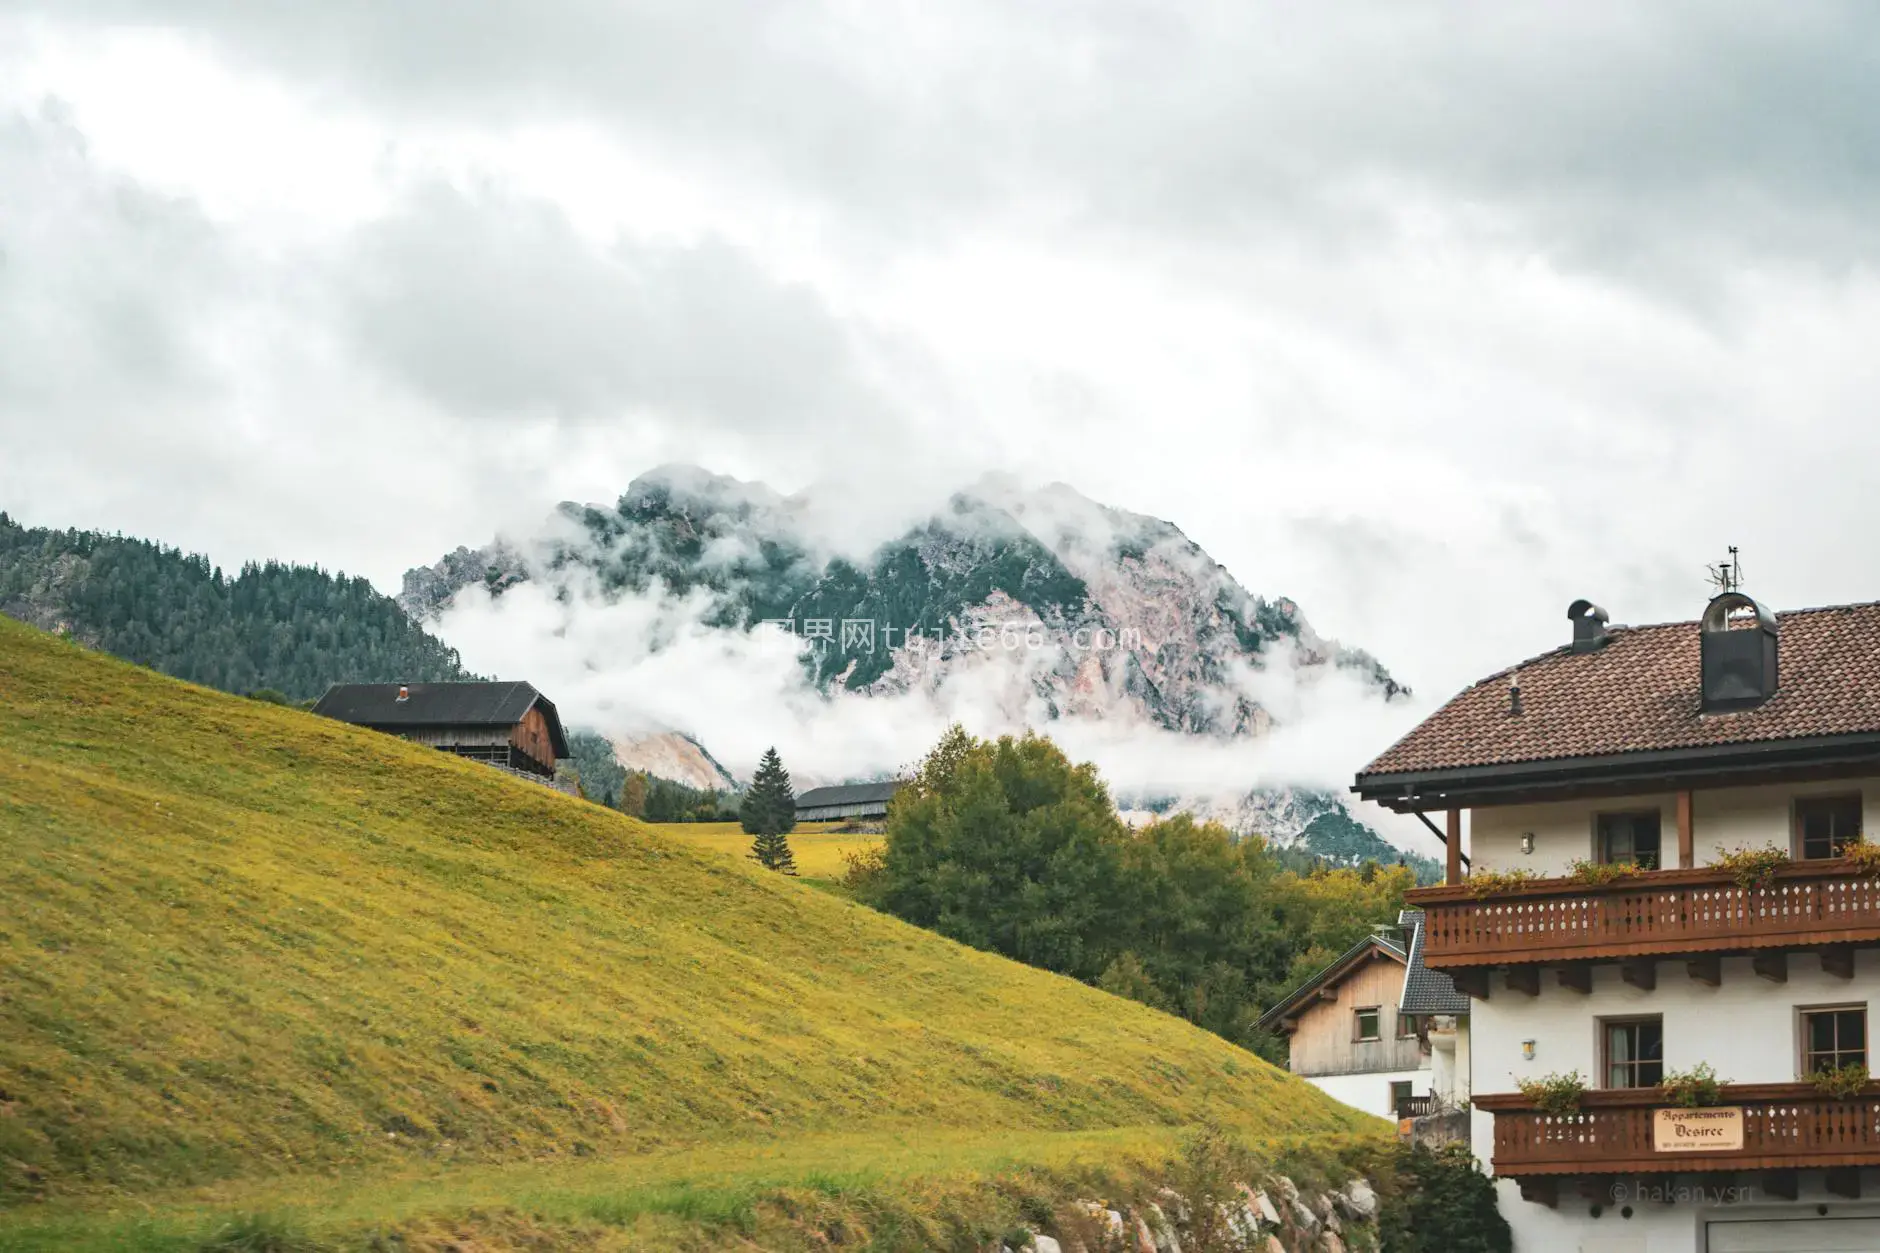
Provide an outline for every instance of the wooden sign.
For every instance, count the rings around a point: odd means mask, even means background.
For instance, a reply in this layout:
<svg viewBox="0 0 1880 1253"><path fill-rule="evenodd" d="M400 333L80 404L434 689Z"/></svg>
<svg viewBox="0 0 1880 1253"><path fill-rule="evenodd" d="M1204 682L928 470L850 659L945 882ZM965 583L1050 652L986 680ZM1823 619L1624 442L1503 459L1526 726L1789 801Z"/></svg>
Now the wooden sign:
<svg viewBox="0 0 1880 1253"><path fill-rule="evenodd" d="M1697 1153L1719 1151L1741 1151L1744 1143L1743 1109L1737 1105L1716 1107L1659 1109L1654 1112L1653 1129L1653 1146L1656 1152L1675 1153Z"/></svg>

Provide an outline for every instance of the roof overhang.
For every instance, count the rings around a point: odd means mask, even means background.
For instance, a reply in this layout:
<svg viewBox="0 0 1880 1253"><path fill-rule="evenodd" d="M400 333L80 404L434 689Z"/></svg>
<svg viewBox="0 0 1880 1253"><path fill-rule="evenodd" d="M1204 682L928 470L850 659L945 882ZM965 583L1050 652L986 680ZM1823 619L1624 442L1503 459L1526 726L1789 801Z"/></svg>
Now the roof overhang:
<svg viewBox="0 0 1880 1253"><path fill-rule="evenodd" d="M1405 965L1407 954L1388 941L1373 935L1360 941L1265 1012L1255 1025L1262 1030L1290 1031L1303 1010L1316 1003L1319 990L1335 986L1351 973L1375 959L1389 959Z"/></svg>
<svg viewBox="0 0 1880 1253"><path fill-rule="evenodd" d="M1880 733L1861 733L1728 744L1418 771L1358 774L1350 791L1401 814L1587 796L1618 795L1847 775L1869 770L1880 774Z"/></svg>

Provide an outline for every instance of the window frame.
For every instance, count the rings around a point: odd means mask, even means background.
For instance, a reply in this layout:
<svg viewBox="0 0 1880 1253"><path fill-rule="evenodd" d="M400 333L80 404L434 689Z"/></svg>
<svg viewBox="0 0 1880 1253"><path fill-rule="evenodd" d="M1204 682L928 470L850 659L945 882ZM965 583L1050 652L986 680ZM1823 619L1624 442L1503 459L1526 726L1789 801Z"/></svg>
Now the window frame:
<svg viewBox="0 0 1880 1253"><path fill-rule="evenodd" d="M1388 1083L1390 1115L1393 1119L1399 1117L1398 1112L1403 1101L1415 1098L1414 1081L1410 1080L1392 1080ZM1401 1099L1399 1095L1399 1088L1403 1089Z"/></svg>
<svg viewBox="0 0 1880 1253"><path fill-rule="evenodd" d="M1649 814L1655 818L1658 831L1658 847L1651 864L1647 866L1637 860L1636 847L1632 861L1643 869L1655 870L1664 868L1664 833L1665 827L1663 806L1594 811L1592 818L1591 842L1594 862L1601 864L1615 864L1608 851L1604 822L1609 819L1638 818Z"/></svg>
<svg viewBox="0 0 1880 1253"><path fill-rule="evenodd" d="M1419 1038L1417 1015L1405 1013L1400 1008L1395 1014L1396 1022L1395 1038L1400 1041L1405 1040L1413 1040Z"/></svg>
<svg viewBox="0 0 1880 1253"><path fill-rule="evenodd" d="M1665 1069L1663 1053L1665 1043L1663 1014L1638 1014L1634 1015L1618 1015L1596 1019L1599 1088L1610 1090L1633 1091L1655 1088L1662 1084ZM1652 1023L1658 1027L1659 1057L1654 1060L1637 1058L1617 1064L1630 1068L1634 1081L1639 1078L1638 1071L1641 1066L1656 1065L1660 1074L1656 1082L1650 1083L1635 1082L1627 1085L1614 1085L1611 1080L1614 1063L1611 1057L1611 1041L1610 1030L1615 1027L1638 1026Z"/></svg>
<svg viewBox="0 0 1880 1253"><path fill-rule="evenodd" d="M1812 857L1807 853L1804 829L1804 809L1811 805L1852 804L1856 822L1854 834L1842 844L1860 841L1864 834L1864 794L1857 791L1852 793L1840 792L1807 794L1793 797L1790 806L1791 830L1791 856L1795 861L1824 860L1841 855L1834 845L1834 836L1830 834L1830 851L1822 857Z"/></svg>
<svg viewBox="0 0 1880 1253"><path fill-rule="evenodd" d="M1353 1042L1358 1043L1380 1042L1382 1038L1382 1005L1375 1005L1366 1007L1353 1007ZM1363 1031L1363 1019L1366 1014L1372 1015L1374 1024L1374 1034L1366 1035Z"/></svg>
<svg viewBox="0 0 1880 1253"><path fill-rule="evenodd" d="M1871 1052L1869 1037L1870 1022L1866 1002L1796 1006L1797 1077L1805 1081L1817 1072L1810 1068L1811 1058L1821 1055L1811 1048L1810 1020L1819 1015L1857 1013L1861 1016L1863 1042L1857 1064L1867 1065ZM1836 1034L1836 1046L1831 1052L1837 1059L1851 1051L1839 1047L1839 1029L1837 1025ZM1850 1061L1837 1061L1837 1066L1850 1064Z"/></svg>

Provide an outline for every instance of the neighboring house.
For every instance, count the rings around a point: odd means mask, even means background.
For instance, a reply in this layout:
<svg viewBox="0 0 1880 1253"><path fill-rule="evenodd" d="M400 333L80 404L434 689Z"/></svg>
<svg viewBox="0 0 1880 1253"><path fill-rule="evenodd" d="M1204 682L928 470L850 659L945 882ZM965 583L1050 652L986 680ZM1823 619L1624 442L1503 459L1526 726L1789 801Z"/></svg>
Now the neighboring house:
<svg viewBox="0 0 1880 1253"><path fill-rule="evenodd" d="M1468 994L1473 1151L1492 1169L1521 1253L1585 1250L1679 1253L1880 1249L1880 1190L1880 1093L1873 1087L1828 1092L1813 1076L1869 1064L1870 1017L1880 986L1880 886L1862 840L1870 812L1880 819L1880 603L1775 614L1734 590L1712 599L1699 621L1623 629L1586 600L1573 603L1571 642L1470 686L1367 767L1353 790L1399 812L1442 815L1448 857L1445 886L1414 890L1424 962ZM1726 1081L1716 1105L1682 1110L1664 1096L1663 1082L1702 1063ZM1589 1089L1568 1111L1543 1112L1517 1083L1578 1072ZM1462 878L1465 814L1476 885Z"/></svg>
<svg viewBox="0 0 1880 1253"><path fill-rule="evenodd" d="M565 734L553 703L526 682L453 682L400 684L335 684L315 704L313 712L498 766L518 774L553 784L558 760L570 756Z"/></svg>
<svg viewBox="0 0 1880 1253"><path fill-rule="evenodd" d="M889 800L904 784L900 781L819 787L799 794L795 799L797 822L844 820L863 822L885 822Z"/></svg>
<svg viewBox="0 0 1880 1253"><path fill-rule="evenodd" d="M1289 1069L1338 1100L1381 1118L1409 1117L1413 1099L1430 1097L1430 1059L1415 1017L1398 1009L1407 963L1407 950L1392 937L1375 933L1356 944L1267 1011L1257 1023L1261 1029L1286 1035L1289 1046Z"/></svg>

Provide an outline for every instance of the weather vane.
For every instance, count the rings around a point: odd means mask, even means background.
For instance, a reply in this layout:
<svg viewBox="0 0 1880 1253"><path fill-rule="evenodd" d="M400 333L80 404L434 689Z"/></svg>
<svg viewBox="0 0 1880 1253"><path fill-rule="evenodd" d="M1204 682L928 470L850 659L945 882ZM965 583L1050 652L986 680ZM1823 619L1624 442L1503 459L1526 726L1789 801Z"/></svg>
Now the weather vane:
<svg viewBox="0 0 1880 1253"><path fill-rule="evenodd" d="M1707 565L1708 581L1717 588L1719 595L1739 591L1742 583L1742 576L1737 546L1729 546L1727 561Z"/></svg>

